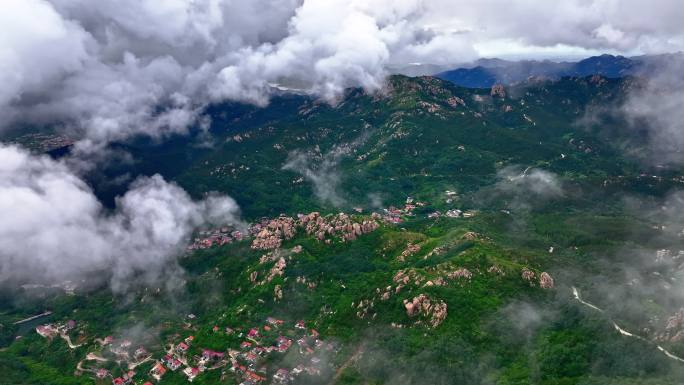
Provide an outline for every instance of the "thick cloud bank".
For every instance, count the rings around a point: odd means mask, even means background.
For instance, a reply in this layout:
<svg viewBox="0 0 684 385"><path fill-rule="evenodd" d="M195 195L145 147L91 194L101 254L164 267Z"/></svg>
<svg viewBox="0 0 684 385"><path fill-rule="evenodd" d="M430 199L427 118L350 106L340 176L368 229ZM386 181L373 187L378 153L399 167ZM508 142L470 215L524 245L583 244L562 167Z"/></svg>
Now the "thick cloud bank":
<svg viewBox="0 0 684 385"><path fill-rule="evenodd" d="M0 126L15 123L60 123L87 139L78 144L84 149L140 133L155 136L184 131L199 118L205 104L229 99L265 104L275 83L303 88L333 101L346 86L360 86L372 91L382 87L388 66L400 66L416 62L455 65L483 55L507 54L512 48L520 52L586 52L596 50L630 53L674 51L684 47L683 7L675 0L636 1L572 0L561 2L536 1L472 0L452 1L440 0L168 0L4 0L0 18Z"/></svg>
<svg viewBox="0 0 684 385"><path fill-rule="evenodd" d="M653 75L645 79L640 79L639 83L631 89L625 102L616 113L626 118L629 129L637 132L646 133L645 138L649 151L647 160L654 164L670 164L681 165L684 161L684 98L684 80L682 76L684 68L684 61L680 55L667 57L654 64L655 71Z"/></svg>
<svg viewBox="0 0 684 385"><path fill-rule="evenodd" d="M185 245L193 229L205 223L237 223L238 207L229 197L211 196L201 201L193 201L183 189L158 175L137 179L126 194L118 198L116 208L112 213L106 212L89 187L66 167L47 157L36 157L16 147L0 146L0 267L0 283L12 280L47 283L78 279L93 271L109 271L114 290L125 289L128 280L134 276L139 280L153 282L175 265L175 259Z"/></svg>

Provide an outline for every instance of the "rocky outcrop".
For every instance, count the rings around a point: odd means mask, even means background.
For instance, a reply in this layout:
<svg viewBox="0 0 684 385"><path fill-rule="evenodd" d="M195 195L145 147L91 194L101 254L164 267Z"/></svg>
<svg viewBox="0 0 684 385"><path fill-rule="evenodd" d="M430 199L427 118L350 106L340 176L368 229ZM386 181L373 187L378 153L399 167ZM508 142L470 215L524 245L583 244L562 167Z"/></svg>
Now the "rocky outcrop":
<svg viewBox="0 0 684 385"><path fill-rule="evenodd" d="M279 248L284 240L292 239L296 234L298 228L303 228L307 234L315 236L318 240L330 243L333 238L338 238L343 241L349 241L354 240L359 236L376 230L379 226L378 222L373 218L360 221L352 219L349 215L342 213L335 215L322 216L317 211L307 214L299 214L297 220L291 217L283 216L273 219L265 219L250 228L250 232L254 237L251 248L257 250L271 250ZM296 254L302 251L301 246L297 245L291 251Z"/></svg>
<svg viewBox="0 0 684 385"><path fill-rule="evenodd" d="M283 298L283 294L282 289L280 285L276 285L274 288L274 300L277 302L281 300Z"/></svg>
<svg viewBox="0 0 684 385"><path fill-rule="evenodd" d="M458 97L454 96L447 98L447 104L452 107L456 107L458 105L465 106L465 104L464 100Z"/></svg>
<svg viewBox="0 0 684 385"><path fill-rule="evenodd" d="M262 221L261 223L253 225L250 231L255 237L252 242L251 249L264 250L275 249L281 246L283 240L291 239L296 234L295 222L293 218L285 216L281 216L274 219Z"/></svg>
<svg viewBox="0 0 684 385"><path fill-rule="evenodd" d="M550 289L554 288L554 281L550 274L546 272L541 272L539 280L539 284L542 289Z"/></svg>
<svg viewBox="0 0 684 385"><path fill-rule="evenodd" d="M436 247L425 256L425 259L429 258L429 257L441 255L446 251L446 248L443 246L440 246Z"/></svg>
<svg viewBox="0 0 684 385"><path fill-rule="evenodd" d="M312 290L316 288L317 287L317 283L312 281L309 281L306 277L302 276L299 276L295 278L297 283L305 285L308 289Z"/></svg>
<svg viewBox="0 0 684 385"><path fill-rule="evenodd" d="M491 87L490 94L492 97L496 97L505 98L506 94L504 86L501 84L496 84Z"/></svg>
<svg viewBox="0 0 684 385"><path fill-rule="evenodd" d="M374 310L373 312L374 306L374 301L368 299L364 299L359 302L356 306L352 302L352 307L356 307L357 311L356 314L358 318L364 318L368 317L373 319L378 315Z"/></svg>
<svg viewBox="0 0 684 385"><path fill-rule="evenodd" d="M406 248L397 259L401 262L404 262L406 258L413 255L419 251L420 251L420 246L409 242L406 247Z"/></svg>
<svg viewBox="0 0 684 385"><path fill-rule="evenodd" d="M523 268L521 275L522 279L528 282L532 285L534 284L534 281L536 276L534 272L526 268Z"/></svg>
<svg viewBox="0 0 684 385"><path fill-rule="evenodd" d="M667 319L664 331L656 334L655 339L659 341L672 342L678 342L684 340L684 308L680 308L680 309Z"/></svg>
<svg viewBox="0 0 684 385"><path fill-rule="evenodd" d="M472 272L465 268L460 268L447 274L447 278L451 280L458 279L464 279L468 281L470 281L473 275Z"/></svg>
<svg viewBox="0 0 684 385"><path fill-rule="evenodd" d="M306 215L299 216L298 224L303 227L308 235L313 235L319 240L324 240L327 238L337 237L344 241L349 241L354 240L359 236L376 230L380 225L373 219L360 222L355 221L348 215L344 213L340 213L336 215L322 216L316 211Z"/></svg>
<svg viewBox="0 0 684 385"><path fill-rule="evenodd" d="M284 258L280 257L271 269L268 275L263 283L271 282L274 277L278 276L282 276L284 273L285 268L287 264Z"/></svg>
<svg viewBox="0 0 684 385"><path fill-rule="evenodd" d="M422 316L430 326L434 328L440 325L446 318L448 313L447 310L447 306L445 302L440 300L432 300L425 294L421 294L410 300L404 300L403 304L408 317L413 318L418 316Z"/></svg>
<svg viewBox="0 0 684 385"><path fill-rule="evenodd" d="M469 231L462 235L461 239L469 241L473 241L476 240L480 238L479 234L475 233L476 232Z"/></svg>

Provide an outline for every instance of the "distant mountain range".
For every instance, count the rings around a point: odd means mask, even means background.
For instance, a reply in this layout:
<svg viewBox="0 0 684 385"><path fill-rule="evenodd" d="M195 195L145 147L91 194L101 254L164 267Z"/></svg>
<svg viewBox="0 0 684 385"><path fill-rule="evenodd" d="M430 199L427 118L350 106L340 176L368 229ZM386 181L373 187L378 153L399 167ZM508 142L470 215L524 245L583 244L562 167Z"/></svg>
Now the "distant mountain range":
<svg viewBox="0 0 684 385"><path fill-rule="evenodd" d="M611 78L617 78L629 75L645 74L651 72L660 61L684 57L682 53L677 54L655 55L649 55L632 57L616 56L606 54L587 58L577 62L557 62L546 60L541 61L535 60L512 61L494 58L490 59L480 59L469 65L451 70L446 70L442 67L427 64L413 65L396 69L396 72L411 76L426 75L430 74L463 87L476 88L487 88L497 83L506 84L511 84L526 80L531 77L538 77L556 79L566 76L576 76L581 77L597 74Z"/></svg>

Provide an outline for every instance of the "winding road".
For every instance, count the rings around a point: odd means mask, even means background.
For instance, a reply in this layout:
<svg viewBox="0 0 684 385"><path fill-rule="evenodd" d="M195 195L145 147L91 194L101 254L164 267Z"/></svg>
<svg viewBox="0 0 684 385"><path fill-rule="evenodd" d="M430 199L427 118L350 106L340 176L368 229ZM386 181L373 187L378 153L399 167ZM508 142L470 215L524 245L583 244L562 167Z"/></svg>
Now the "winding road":
<svg viewBox="0 0 684 385"><path fill-rule="evenodd" d="M362 342L357 348L351 356L339 367L334 376L330 384L336 384L340 378L344 370L355 362L359 357L364 352L365 348L364 344Z"/></svg>
<svg viewBox="0 0 684 385"><path fill-rule="evenodd" d="M673 354L661 346L645 338L630 332L620 327L616 322L611 320L613 327L622 335L637 339L653 345L659 350L663 353L669 358L684 363L684 359L680 357ZM605 313L604 310L592 304L581 299L580 294L577 288L573 286L572 289L573 295L576 300L582 304L598 312Z"/></svg>
<svg viewBox="0 0 684 385"><path fill-rule="evenodd" d="M69 347L69 348L74 349L84 345L83 343L78 345L74 345L71 340L69 336L65 333L60 333L60 337L66 341Z"/></svg>

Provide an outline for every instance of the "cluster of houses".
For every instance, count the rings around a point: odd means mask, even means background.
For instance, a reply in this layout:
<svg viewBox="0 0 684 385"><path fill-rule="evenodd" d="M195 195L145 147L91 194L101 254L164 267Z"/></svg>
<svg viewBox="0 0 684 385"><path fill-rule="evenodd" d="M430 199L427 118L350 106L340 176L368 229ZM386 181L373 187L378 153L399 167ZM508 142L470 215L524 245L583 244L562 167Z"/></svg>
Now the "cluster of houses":
<svg viewBox="0 0 684 385"><path fill-rule="evenodd" d="M246 333L239 333L246 338L240 345L240 350L228 350L231 363L230 370L243 379L240 385L254 385L266 382L268 378L268 372L272 373L271 378L271 383L282 384L287 384L303 373L314 376L321 374L322 362L320 355L321 351L334 352L336 348L333 344L327 343L319 338L319 333L314 329L307 329L303 320L297 321L294 325L294 330L289 330L288 336L284 336L281 332L284 321L270 317L262 328L252 328ZM279 367L274 372L262 364L268 360L269 355L273 353L284 353L289 351L295 345L300 359L298 364L292 368Z"/></svg>
<svg viewBox="0 0 684 385"><path fill-rule="evenodd" d="M427 205L423 202L414 202L414 199L411 197L407 197L404 207L399 208L392 206L383 210L381 216L384 221L395 224L402 223L403 221L402 217L407 216L412 216L416 215L412 212L418 207L422 207Z"/></svg>
<svg viewBox="0 0 684 385"><path fill-rule="evenodd" d="M433 212L428 214L427 218L434 219L439 218L443 216L445 216L449 218L458 218L462 216L462 211L457 209L452 209L450 210L449 210L443 214L442 212L438 211Z"/></svg>
<svg viewBox="0 0 684 385"><path fill-rule="evenodd" d="M319 375L324 367L322 356L337 352L337 347L320 339L319 333L314 329L309 329L301 319L288 328L284 327L285 321L268 316L264 325L246 329L213 326L213 332L233 336L242 341L238 348L219 351L208 349L192 349L196 339L191 335L176 343L171 343L161 358L155 360L145 347L138 345L127 339L115 339L111 336L94 339L100 346L99 352L89 352L79 364L76 371L93 373L95 378L101 380L111 379L113 385L126 385L140 383L135 381L137 367L148 361L154 361L148 375L158 383L169 371L182 373L190 383L205 371L221 369L222 376L231 371L242 385L252 385L269 383L280 384L288 384L300 375L307 374L312 376ZM36 330L42 337L51 338L76 326L74 320L61 325L47 324L38 326ZM271 354L283 354L296 348L295 362L294 367L270 367L272 360ZM128 368L115 377L110 371L98 364L94 367L83 367L86 361L106 362L111 361Z"/></svg>
<svg viewBox="0 0 684 385"><path fill-rule="evenodd" d="M40 325L35 328L36 332L42 337L50 339L58 335L65 335L76 327L76 322L73 320L66 321L68 322L57 324L52 324L52 323Z"/></svg>
<svg viewBox="0 0 684 385"><path fill-rule="evenodd" d="M200 231L197 237L194 238L193 243L188 246L188 250L194 250L211 248L213 246L219 246L232 243L234 241L241 241L244 237L243 233L230 227L222 227L215 229Z"/></svg>
<svg viewBox="0 0 684 385"><path fill-rule="evenodd" d="M431 219L435 219L444 216L450 218L470 218L476 215L477 211L471 210L464 211L457 209L450 209L444 213L437 211L430 213L427 217Z"/></svg>
<svg viewBox="0 0 684 385"><path fill-rule="evenodd" d="M661 264L677 262L684 257L684 250L680 250L675 255L671 250L667 249L656 250L655 262Z"/></svg>

